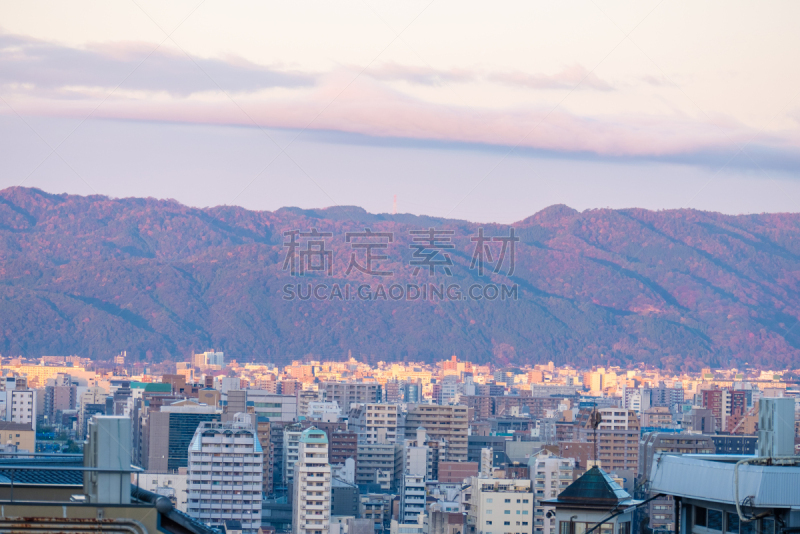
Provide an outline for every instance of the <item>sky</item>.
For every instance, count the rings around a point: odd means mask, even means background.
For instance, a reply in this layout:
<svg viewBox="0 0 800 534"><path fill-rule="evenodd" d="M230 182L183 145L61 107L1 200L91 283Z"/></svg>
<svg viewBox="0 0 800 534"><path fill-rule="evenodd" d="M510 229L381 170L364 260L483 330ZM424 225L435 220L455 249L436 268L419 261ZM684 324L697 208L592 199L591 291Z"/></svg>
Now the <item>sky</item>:
<svg viewBox="0 0 800 534"><path fill-rule="evenodd" d="M511 2L498 3L433 0L394 2L223 2L218 0L81 2L0 2L0 188L21 185L62 193L171 198L195 207L229 204L259 210L356 204L372 212L391 212L396 195L397 211L508 224L558 202L578 209L640 207L651 209L692 208L730 213L795 212L800 204L800 31L800 2Z"/></svg>

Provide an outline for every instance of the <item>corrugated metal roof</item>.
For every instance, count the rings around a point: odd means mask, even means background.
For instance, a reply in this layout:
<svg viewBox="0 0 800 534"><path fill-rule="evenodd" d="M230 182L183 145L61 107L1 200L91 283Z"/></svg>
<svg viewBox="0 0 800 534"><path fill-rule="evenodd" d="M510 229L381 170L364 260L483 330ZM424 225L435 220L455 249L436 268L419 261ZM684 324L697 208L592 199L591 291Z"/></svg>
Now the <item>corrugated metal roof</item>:
<svg viewBox="0 0 800 534"><path fill-rule="evenodd" d="M655 459L651 473L651 492L731 504L735 504L734 463L686 456L662 455ZM753 497L753 506L760 508L783 508L800 506L800 466L773 466L744 464L739 467L739 500L749 497Z"/></svg>

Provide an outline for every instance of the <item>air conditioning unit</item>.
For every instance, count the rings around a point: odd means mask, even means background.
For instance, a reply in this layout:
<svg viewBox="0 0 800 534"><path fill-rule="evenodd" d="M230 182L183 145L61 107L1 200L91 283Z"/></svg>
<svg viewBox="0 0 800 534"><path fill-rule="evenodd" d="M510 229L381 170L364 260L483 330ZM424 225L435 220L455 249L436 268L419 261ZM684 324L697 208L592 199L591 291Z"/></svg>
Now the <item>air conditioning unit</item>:
<svg viewBox="0 0 800 534"><path fill-rule="evenodd" d="M108 472L84 471L84 492L91 503L129 504L131 499L130 482L131 456L131 421L128 417L112 416L94 416L88 424L87 439L84 449L84 466L110 470L118 469L120 472Z"/></svg>
<svg viewBox="0 0 800 534"><path fill-rule="evenodd" d="M760 398L759 403L759 426L758 455L762 457L769 457L792 456L794 452L794 398Z"/></svg>

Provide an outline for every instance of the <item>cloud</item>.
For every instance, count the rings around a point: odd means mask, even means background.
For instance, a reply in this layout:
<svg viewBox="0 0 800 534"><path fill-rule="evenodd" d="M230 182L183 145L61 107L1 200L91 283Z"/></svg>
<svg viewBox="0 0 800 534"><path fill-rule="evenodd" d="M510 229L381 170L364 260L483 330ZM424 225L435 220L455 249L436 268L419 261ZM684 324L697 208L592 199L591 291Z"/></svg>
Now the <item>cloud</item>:
<svg viewBox="0 0 800 534"><path fill-rule="evenodd" d="M426 67L406 66L393 63L387 63L369 69L364 73L369 77L383 81L405 81L410 83L433 86L442 85L446 83L464 83L484 81L525 88L550 90L555 89L590 89L602 91L614 90L613 86L579 64L572 65L553 75L541 74L531 74L520 72L492 72L484 73L461 69L442 70Z"/></svg>
<svg viewBox="0 0 800 534"><path fill-rule="evenodd" d="M517 86L532 89L591 89L603 91L614 90L613 86L579 64L574 64L553 75L529 74L518 72L495 73L488 75L486 79L513 86Z"/></svg>
<svg viewBox="0 0 800 534"><path fill-rule="evenodd" d="M315 84L314 75L270 69L235 58L226 61L217 59L189 58L185 54L172 52L162 47L151 54L153 46L136 43L119 43L82 49L66 47L21 36L0 34L0 86L25 87L32 91L69 93L77 87L99 87L112 89L124 81L124 89L155 92L165 92L179 97L207 91L216 91L220 88L230 92L249 92L278 87L291 88L309 86Z"/></svg>
<svg viewBox="0 0 800 534"><path fill-rule="evenodd" d="M682 115L608 114L578 114L546 106L493 108L427 101L407 94L388 82L403 80L429 86L487 81L532 89L589 89L612 92L613 86L577 64L552 75L534 75L517 72L491 73L411 67L388 63L363 71L357 67L341 67L329 72L311 74L264 67L235 58L219 59L192 58L160 50L152 54L108 100L107 95L153 50L138 43L121 43L75 49L17 36L0 35L0 85L5 99L21 114L84 118L90 113L99 118L237 125L341 132L385 139L406 139L547 151L582 157L586 155L662 159L691 162L710 154L718 158L748 144L774 148L774 154L790 154L786 164L796 167L799 142L794 133L765 134L727 117L715 117L714 121ZM203 71L233 95L236 107L223 95L216 94L217 86ZM263 91L280 87L282 91Z"/></svg>
<svg viewBox="0 0 800 534"><path fill-rule="evenodd" d="M651 85L657 87L675 87L678 86L667 78L662 76L654 76L649 75L642 77L642 80Z"/></svg>
<svg viewBox="0 0 800 534"><path fill-rule="evenodd" d="M383 81L404 81L417 84L433 86L442 85L446 83L463 83L475 81L478 77L472 72L465 70L440 70L424 67L405 66L394 63L386 63L376 67L368 69L365 74L371 78Z"/></svg>

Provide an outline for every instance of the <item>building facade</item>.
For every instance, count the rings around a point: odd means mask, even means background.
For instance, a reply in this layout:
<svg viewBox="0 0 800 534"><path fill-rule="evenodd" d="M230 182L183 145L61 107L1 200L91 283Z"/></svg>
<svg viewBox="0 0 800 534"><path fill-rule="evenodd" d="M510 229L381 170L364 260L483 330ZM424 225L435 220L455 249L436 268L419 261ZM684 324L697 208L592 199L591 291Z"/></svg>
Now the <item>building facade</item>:
<svg viewBox="0 0 800 534"><path fill-rule="evenodd" d="M222 526L226 520L240 520L244 534L257 534L261 525L262 487L263 479L263 452L254 427L246 414L236 414L233 422L203 422L197 429L189 447L188 486L188 515L212 526Z"/></svg>
<svg viewBox="0 0 800 534"><path fill-rule="evenodd" d="M312 427L303 431L299 438L299 459L294 465L294 490L292 504L292 534L329 534L330 530L331 500L331 468L328 462L328 439L324 432Z"/></svg>

